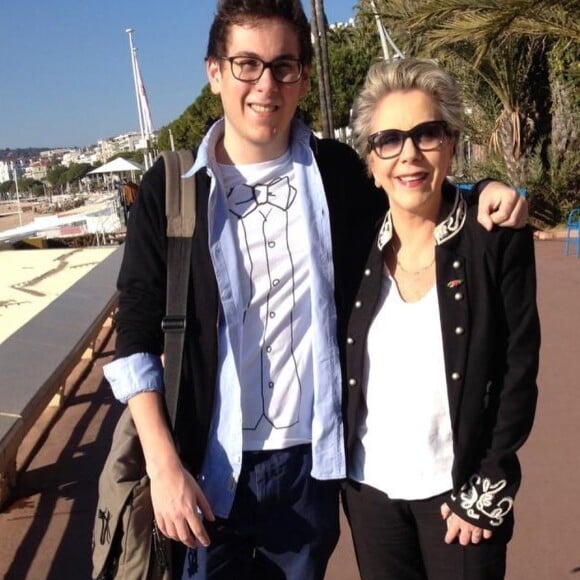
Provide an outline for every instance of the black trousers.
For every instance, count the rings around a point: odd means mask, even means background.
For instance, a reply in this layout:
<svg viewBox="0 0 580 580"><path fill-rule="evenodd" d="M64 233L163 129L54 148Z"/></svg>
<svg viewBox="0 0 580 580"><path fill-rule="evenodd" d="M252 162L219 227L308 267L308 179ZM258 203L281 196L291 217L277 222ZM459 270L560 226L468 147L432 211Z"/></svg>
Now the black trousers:
<svg viewBox="0 0 580 580"><path fill-rule="evenodd" d="M457 542L449 545L444 542L446 524L441 518L440 507L446 498L446 494L423 500L408 501L404 500L391 500L387 495L372 487L349 480L345 488L343 501L352 532L357 560L362 580L502 580L505 575L507 541L511 538L512 522L507 522L507 528L476 545L462 546Z"/></svg>

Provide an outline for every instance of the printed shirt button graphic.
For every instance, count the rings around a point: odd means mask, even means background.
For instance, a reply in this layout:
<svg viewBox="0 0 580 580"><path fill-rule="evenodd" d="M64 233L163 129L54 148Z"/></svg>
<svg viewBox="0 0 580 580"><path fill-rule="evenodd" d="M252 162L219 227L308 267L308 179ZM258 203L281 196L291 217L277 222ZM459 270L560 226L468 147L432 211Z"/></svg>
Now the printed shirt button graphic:
<svg viewBox="0 0 580 580"><path fill-rule="evenodd" d="M228 194L230 212L239 219L237 226L241 231L240 236L246 241L244 261L257 267L249 269L249 285L247 310L251 314L243 321L250 328L258 329L261 335L260 379L251 386L256 390L246 398L261 403L243 409L243 429L254 430L265 420L277 429L284 429L298 423L302 388L293 349L293 321L277 337L281 346L275 350L276 357L285 357L287 352L291 359L285 365L292 368L293 378L283 379L284 388L280 394L275 387L271 370L280 364L272 353L272 333L277 320L296 320L291 306L288 313L285 308L276 308L274 300L282 288L291 294L296 283L294 279L292 248L276 241L288 240L289 215L294 209L297 193L287 177L276 179L268 183L252 186L245 184L234 187ZM261 314L251 307L254 293L258 287L269 289ZM284 263L289 266L274 274L269 265ZM287 380L290 384L286 389Z"/></svg>

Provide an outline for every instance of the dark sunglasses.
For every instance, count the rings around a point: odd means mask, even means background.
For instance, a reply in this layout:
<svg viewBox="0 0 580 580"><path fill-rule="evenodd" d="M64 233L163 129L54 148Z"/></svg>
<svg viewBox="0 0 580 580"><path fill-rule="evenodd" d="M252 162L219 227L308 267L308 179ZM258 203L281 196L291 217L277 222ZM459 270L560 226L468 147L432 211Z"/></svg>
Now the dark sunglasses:
<svg viewBox="0 0 580 580"><path fill-rule="evenodd" d="M438 149L445 139L450 134L447 123L441 120L420 123L408 131L393 129L383 130L375 133L369 136L368 141L369 151L373 150L380 159L388 159L396 157L401 153L407 138L411 138L416 148L422 151L430 151Z"/></svg>

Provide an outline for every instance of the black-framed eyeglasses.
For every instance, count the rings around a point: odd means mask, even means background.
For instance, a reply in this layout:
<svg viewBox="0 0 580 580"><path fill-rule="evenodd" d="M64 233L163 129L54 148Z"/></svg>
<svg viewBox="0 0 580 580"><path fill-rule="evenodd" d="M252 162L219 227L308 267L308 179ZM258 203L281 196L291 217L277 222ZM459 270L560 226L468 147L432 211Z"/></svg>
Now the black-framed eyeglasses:
<svg viewBox="0 0 580 580"><path fill-rule="evenodd" d="M296 83L301 79L303 71L303 65L300 59L289 57L278 58L272 61L267 62L257 57L240 55L242 56L237 56L227 57L223 56L217 58L230 62L232 75L238 80L249 83L256 82L260 79L263 74L265 69L270 69L275 80L280 83L285 84L291 84Z"/></svg>
<svg viewBox="0 0 580 580"><path fill-rule="evenodd" d="M422 151L430 151L438 149L445 139L450 134L447 123L442 120L437 120L420 123L408 131L393 129L383 130L373 134L368 137L368 142L369 150L374 151L376 155L382 159L390 159L398 156L402 151L407 138L411 138L416 148Z"/></svg>

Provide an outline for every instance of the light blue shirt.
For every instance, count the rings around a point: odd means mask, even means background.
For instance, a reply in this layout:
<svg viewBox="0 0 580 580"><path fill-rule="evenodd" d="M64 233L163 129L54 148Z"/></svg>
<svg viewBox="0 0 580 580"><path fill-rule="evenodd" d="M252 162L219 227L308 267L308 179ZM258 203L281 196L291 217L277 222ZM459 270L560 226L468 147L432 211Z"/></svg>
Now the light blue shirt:
<svg viewBox="0 0 580 580"><path fill-rule="evenodd" d="M208 447L199 478L199 482L216 516L227 517L232 506L242 463L242 441L241 388L237 366L242 348L244 302L239 281L241 275L236 249L238 241L228 215L228 205L216 174L212 169L216 167L215 146L223 134L223 121L219 121L210 130L199 147L197 158L188 176L205 167L211 180L208 208L209 248L216 276L221 305L219 329L218 379ZM334 280L329 213L321 177L310 145L311 131L299 121L293 121L290 147L297 188L305 192L301 206L308 233L311 286L311 306L313 333L313 375L314 406L312 416L312 443L313 459L312 476L318 479L340 479L346 476L341 401L341 375L336 335L337 325L334 297ZM105 367L105 374L117 399L124 401L143 391L163 391L162 370L158 358L149 354L137 354L114 361Z"/></svg>

